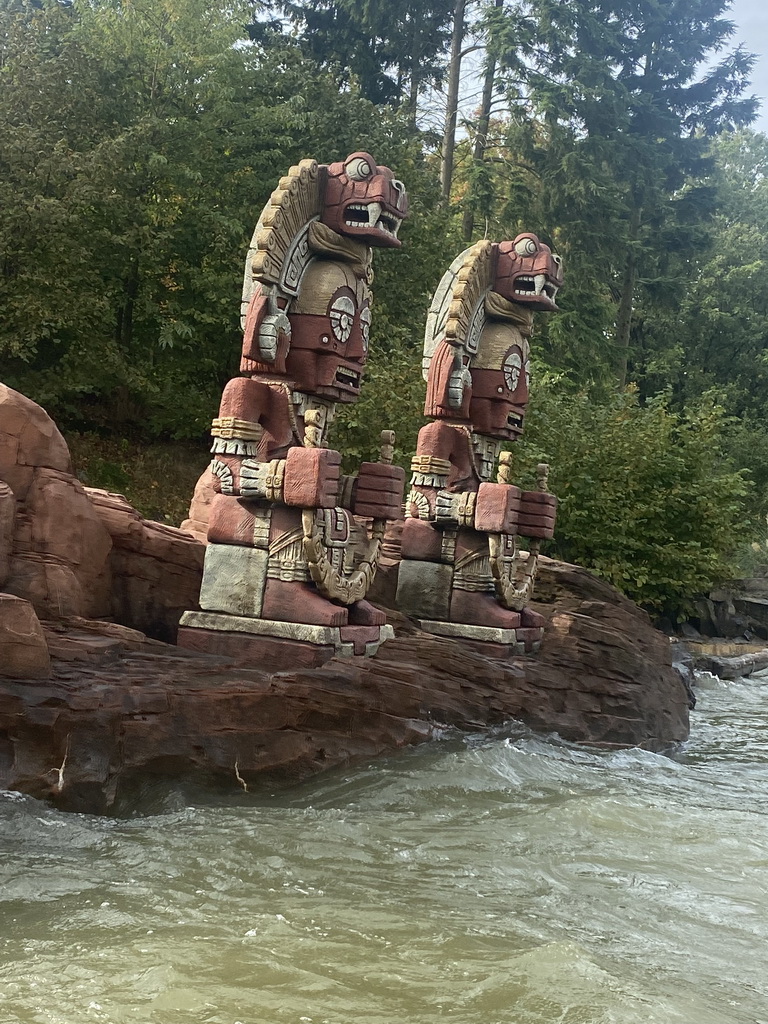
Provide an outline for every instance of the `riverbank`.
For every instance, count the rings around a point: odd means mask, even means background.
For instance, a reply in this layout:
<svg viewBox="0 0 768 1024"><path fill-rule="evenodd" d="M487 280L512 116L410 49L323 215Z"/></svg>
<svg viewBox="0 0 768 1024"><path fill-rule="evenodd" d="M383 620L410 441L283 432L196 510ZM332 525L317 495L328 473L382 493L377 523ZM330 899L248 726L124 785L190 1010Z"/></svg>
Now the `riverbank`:
<svg viewBox="0 0 768 1024"><path fill-rule="evenodd" d="M397 634L374 658L334 659L318 669L272 674L162 644L124 627L77 618L44 625L53 665L49 679L0 680L0 787L32 794L69 810L107 813L122 793L149 779L186 780L233 792L294 783L334 767L433 739L451 728L476 732L513 720L569 741L605 747L641 746L655 751L673 748L688 736L688 699L680 675L671 667L669 644L635 605L581 568L544 560L536 609L549 619L542 651L536 657L519 657L504 663L486 658L456 641L423 635L405 617L389 612Z"/></svg>
<svg viewBox="0 0 768 1024"><path fill-rule="evenodd" d="M172 647L181 612L196 607L205 547L194 534L144 519L121 495L85 488L73 475L69 450L51 418L36 404L0 384L0 590L0 738L0 787L39 796L71 810L107 812L124 789L145 778L195 779L232 790L297 781L335 766L432 739L450 729L483 730L514 720L570 741L606 747L641 746L654 750L671 749L688 735L688 704L684 684L671 665L669 641L632 602L582 568L543 559L534 607L547 622L542 652L501 661L458 641L423 634L393 607L399 554L396 528L389 533L371 599L385 609L397 635L372 658L333 659L319 669L276 672ZM205 485L197 490L192 529L204 513Z"/></svg>

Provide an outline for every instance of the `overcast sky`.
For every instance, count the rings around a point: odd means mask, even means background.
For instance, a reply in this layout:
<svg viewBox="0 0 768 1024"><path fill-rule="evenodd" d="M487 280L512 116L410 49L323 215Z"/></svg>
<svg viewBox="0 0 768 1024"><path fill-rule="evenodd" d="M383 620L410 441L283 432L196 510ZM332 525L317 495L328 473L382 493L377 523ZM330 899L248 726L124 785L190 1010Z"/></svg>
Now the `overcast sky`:
<svg viewBox="0 0 768 1024"><path fill-rule="evenodd" d="M757 61L753 73L753 92L761 98L762 104L758 118L752 127L768 133L768 8L765 4L765 0L734 0L730 16L737 26L736 32L732 38L736 43L743 42L748 49L757 55Z"/></svg>

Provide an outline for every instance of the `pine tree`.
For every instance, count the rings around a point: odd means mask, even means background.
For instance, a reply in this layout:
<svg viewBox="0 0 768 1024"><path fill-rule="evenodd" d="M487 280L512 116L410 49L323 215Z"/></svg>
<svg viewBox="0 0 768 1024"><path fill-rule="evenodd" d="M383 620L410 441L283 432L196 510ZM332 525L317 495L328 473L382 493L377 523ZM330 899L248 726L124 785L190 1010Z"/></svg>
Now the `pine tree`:
<svg viewBox="0 0 768 1024"><path fill-rule="evenodd" d="M525 0L521 10L531 27L533 43L527 48L525 82L520 82L519 9L507 23L495 22L496 38L514 72L508 84L515 110L509 144L520 152L539 181L541 212L549 224L558 226L565 247L581 253L583 265L591 260L597 279L610 286L613 309L613 366L619 386L627 381L632 325L639 289L645 280L658 280L669 244L692 253L701 234L693 229L692 211L705 218L712 162L708 152L710 136L753 119L757 100L744 97L753 58L739 47L710 65L734 33L734 25L723 17L728 0L532 0Z"/></svg>

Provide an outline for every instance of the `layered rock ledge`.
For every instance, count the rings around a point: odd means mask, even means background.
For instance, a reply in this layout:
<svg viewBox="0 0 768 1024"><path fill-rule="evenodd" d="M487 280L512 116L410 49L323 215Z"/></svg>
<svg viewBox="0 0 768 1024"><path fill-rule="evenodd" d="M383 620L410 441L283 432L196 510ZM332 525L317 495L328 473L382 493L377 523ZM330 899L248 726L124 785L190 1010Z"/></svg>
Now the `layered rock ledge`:
<svg viewBox="0 0 768 1024"><path fill-rule="evenodd" d="M192 654L119 626L78 619L45 625L53 668L49 680L0 678L0 786L48 799L66 809L105 813L125 790L148 778L190 779L236 790L301 779L353 759L367 758L430 739L447 729L480 730L514 719L573 742L612 747L639 745L660 751L684 740L688 730L688 698L679 675L670 667L668 642L631 603L578 567L548 562L542 573L538 609L551 617L540 656L498 663L449 640L422 634L405 618L392 614L397 636L370 659L334 659L318 669L271 674L208 656Z"/></svg>
<svg viewBox="0 0 768 1024"><path fill-rule="evenodd" d="M688 732L688 697L680 675L672 668L669 641L632 602L582 568L543 560L534 607L548 619L541 653L505 661L489 658L459 641L424 634L398 612L388 612L397 635L372 658L333 659L318 669L274 672L176 648L171 645L182 610L195 608L202 568L208 484L201 479L186 532L144 520L121 496L85 489L73 475L65 441L41 407L0 384L0 760L0 787L48 799L66 809L103 813L136 784L154 778L195 781L240 790L268 783L297 781L352 759L372 757L443 734L445 729L480 730L514 720L575 743L667 749L684 740ZM372 596L381 607L392 608L398 552L394 530Z"/></svg>

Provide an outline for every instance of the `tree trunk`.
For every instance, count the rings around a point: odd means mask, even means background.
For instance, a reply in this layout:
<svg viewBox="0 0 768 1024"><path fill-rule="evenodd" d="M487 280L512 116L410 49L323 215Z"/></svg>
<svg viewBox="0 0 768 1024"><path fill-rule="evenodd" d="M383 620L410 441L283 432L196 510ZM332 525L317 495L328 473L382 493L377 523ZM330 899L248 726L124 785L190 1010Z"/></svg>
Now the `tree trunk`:
<svg viewBox="0 0 768 1024"><path fill-rule="evenodd" d="M135 303L138 295L139 285L139 258L136 256L132 258L129 272L124 282L124 302L118 312L117 321L117 340L123 347L128 348L131 344L133 332L133 318Z"/></svg>
<svg viewBox="0 0 768 1024"><path fill-rule="evenodd" d="M634 291L637 274L637 261L635 244L638 238L640 222L640 210L636 206L631 213L629 243L622 283L620 301L617 315L616 330L617 365L617 378L620 391L626 386L631 326L632 322Z"/></svg>
<svg viewBox="0 0 768 1024"><path fill-rule="evenodd" d="M493 89L495 80L496 64L495 58L488 56L487 60L481 104L472 158L474 167L482 163L487 145ZM475 206L471 193L467 197L462 220L462 238L467 244L471 241L474 228ZM503 4L503 0L495 0L495 7L500 8Z"/></svg>
<svg viewBox="0 0 768 1024"><path fill-rule="evenodd" d="M454 14L446 109L446 121L443 142L443 149L441 169L441 193L443 202L447 203L450 197L454 158L460 76L466 0L456 0Z"/></svg>

